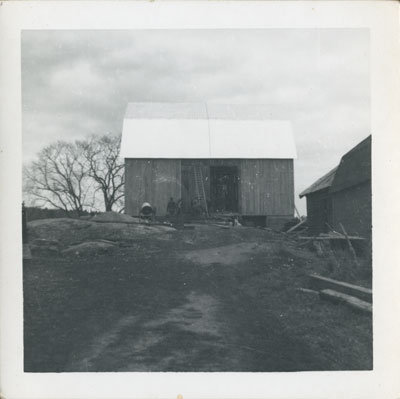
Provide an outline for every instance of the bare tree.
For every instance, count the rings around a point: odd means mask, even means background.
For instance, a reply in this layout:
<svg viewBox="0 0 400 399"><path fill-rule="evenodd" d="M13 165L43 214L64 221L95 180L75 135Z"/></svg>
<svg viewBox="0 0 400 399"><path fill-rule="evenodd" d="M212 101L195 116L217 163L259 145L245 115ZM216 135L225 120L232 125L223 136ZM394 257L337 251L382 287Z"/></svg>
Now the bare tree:
<svg viewBox="0 0 400 399"><path fill-rule="evenodd" d="M59 141L44 148L38 155L38 159L24 168L24 190L36 202L43 206L48 205L68 212L72 211L76 211L80 216L86 207L91 208L94 203L94 193L89 174L89 168L85 158L80 147L72 143L68 143L63 141Z"/></svg>
<svg viewBox="0 0 400 399"><path fill-rule="evenodd" d="M78 142L89 168L89 176L95 181L96 190L101 192L103 198L105 211L119 210L120 212L123 208L124 186L124 165L123 161L119 156L121 136L108 135L94 136L89 140Z"/></svg>

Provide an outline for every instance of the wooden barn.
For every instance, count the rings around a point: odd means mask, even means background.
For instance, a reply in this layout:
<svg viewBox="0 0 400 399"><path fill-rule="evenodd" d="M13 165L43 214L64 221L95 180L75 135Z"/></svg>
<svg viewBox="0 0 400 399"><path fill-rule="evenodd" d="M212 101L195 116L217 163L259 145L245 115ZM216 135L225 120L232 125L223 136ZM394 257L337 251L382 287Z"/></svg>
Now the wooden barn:
<svg viewBox="0 0 400 399"><path fill-rule="evenodd" d="M307 200L307 213L309 225L312 234L317 234L328 231L328 225L337 231L341 232L340 223L344 226L347 232L352 235L358 235L367 238L371 236L372 225L371 210L371 136L369 136L343 156L338 166L322 177L300 194L300 198L305 196Z"/></svg>
<svg viewBox="0 0 400 399"><path fill-rule="evenodd" d="M167 213L167 204L171 197L177 202L181 198L184 212L192 213L201 208L204 214L236 214L260 219L270 226L281 225L294 215L294 182L293 163L296 153L290 121L269 120L266 107L261 105L231 105L196 103L130 103L125 114L121 146L121 155L125 160L125 212L131 215L137 215L143 202L148 202L155 207L159 217Z"/></svg>

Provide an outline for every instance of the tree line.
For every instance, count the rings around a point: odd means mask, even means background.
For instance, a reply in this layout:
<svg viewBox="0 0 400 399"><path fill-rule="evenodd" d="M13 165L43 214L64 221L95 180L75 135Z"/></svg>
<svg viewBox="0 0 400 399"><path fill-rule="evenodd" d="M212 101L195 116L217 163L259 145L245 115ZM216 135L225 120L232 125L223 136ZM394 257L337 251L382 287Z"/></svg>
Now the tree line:
<svg viewBox="0 0 400 399"><path fill-rule="evenodd" d="M24 166L23 171L23 185L24 193L30 205L43 207L48 206L70 213L83 214L85 210L96 211L122 211L124 207L123 199L124 193L124 162L119 156L119 152L121 136L104 135L102 136L93 136L88 139L73 142L59 141L45 147L39 152L35 160Z"/></svg>

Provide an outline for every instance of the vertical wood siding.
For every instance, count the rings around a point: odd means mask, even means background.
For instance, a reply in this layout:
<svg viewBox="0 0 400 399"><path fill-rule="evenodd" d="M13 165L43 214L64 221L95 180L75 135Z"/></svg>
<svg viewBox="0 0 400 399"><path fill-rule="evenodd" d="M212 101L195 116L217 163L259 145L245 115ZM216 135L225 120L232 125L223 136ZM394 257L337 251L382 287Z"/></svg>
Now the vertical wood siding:
<svg viewBox="0 0 400 399"><path fill-rule="evenodd" d="M128 214L137 215L141 204L146 201L157 207L157 215L165 215L168 201L171 196L176 200L182 197L185 205L190 204L190 199L194 194L194 184L191 169L193 163L201 164L205 185L206 195L209 199L210 191L210 166L238 166L239 180L239 212L246 215L294 216L294 190L293 159L243 160L232 159L222 160L194 160L126 159L125 207Z"/></svg>
<svg viewBox="0 0 400 399"><path fill-rule="evenodd" d="M332 222L334 230L341 232L340 223L342 223L349 235L359 235L365 238L371 238L372 223L371 200L371 182L369 181L332 194Z"/></svg>
<svg viewBox="0 0 400 399"><path fill-rule="evenodd" d="M310 235L317 235L321 233L329 231L327 224L332 225L332 199L328 188L307 195L307 213Z"/></svg>
<svg viewBox="0 0 400 399"><path fill-rule="evenodd" d="M264 160L241 160L240 169L239 205L242 214L251 215L293 216L294 210L294 187L293 160L289 159L268 159Z"/></svg>
<svg viewBox="0 0 400 399"><path fill-rule="evenodd" d="M176 202L181 196L181 161L170 159L126 159L125 176L125 213L132 215L138 215L141 206L143 202L147 202L156 207L158 216L165 215L168 201L171 196Z"/></svg>

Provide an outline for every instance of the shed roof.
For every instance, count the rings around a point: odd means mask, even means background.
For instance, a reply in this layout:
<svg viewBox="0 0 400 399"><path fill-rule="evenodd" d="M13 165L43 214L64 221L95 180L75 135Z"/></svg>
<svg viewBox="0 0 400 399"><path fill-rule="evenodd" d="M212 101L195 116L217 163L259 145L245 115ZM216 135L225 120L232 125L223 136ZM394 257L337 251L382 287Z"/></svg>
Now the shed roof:
<svg viewBox="0 0 400 399"><path fill-rule="evenodd" d="M342 158L332 183L330 191L335 192L340 191L349 187L362 183L371 179L371 135L370 135L347 153Z"/></svg>
<svg viewBox="0 0 400 399"><path fill-rule="evenodd" d="M246 158L269 159L291 159L296 158L296 150L290 121L269 119L268 108L264 105L238 105L195 103L129 103L124 121L120 156L126 158Z"/></svg>
<svg viewBox="0 0 400 399"><path fill-rule="evenodd" d="M331 170L326 174L320 178L310 186L302 192L300 193L299 197L301 198L308 195L327 188L331 187L333 181L335 176L335 174L338 168L338 166L337 166Z"/></svg>

